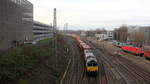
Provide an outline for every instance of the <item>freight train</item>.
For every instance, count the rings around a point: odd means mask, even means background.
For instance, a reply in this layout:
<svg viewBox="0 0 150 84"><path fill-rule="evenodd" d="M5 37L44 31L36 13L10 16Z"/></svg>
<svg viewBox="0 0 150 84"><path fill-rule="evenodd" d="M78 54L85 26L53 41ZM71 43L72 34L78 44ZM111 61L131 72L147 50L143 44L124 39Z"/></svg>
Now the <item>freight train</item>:
<svg viewBox="0 0 150 84"><path fill-rule="evenodd" d="M88 75L92 75L96 76L98 72L98 63L95 55L93 54L92 49L92 48L83 41L81 40L79 36L71 36L75 39L76 43L80 49L80 50L83 55L84 60L85 62L84 61L85 65L85 71L86 71Z"/></svg>

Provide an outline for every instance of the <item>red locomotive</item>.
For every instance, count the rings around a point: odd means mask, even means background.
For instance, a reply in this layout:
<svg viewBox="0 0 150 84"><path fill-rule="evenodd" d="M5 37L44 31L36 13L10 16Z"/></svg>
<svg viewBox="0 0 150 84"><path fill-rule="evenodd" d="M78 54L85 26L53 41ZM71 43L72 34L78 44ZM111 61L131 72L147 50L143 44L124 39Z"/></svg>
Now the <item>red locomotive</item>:
<svg viewBox="0 0 150 84"><path fill-rule="evenodd" d="M144 51L144 56L146 59L150 59L150 50L146 50L148 51Z"/></svg>
<svg viewBox="0 0 150 84"><path fill-rule="evenodd" d="M144 54L144 53L141 49L141 48L130 46L123 46L121 47L123 51L128 52L134 54L138 56L143 56Z"/></svg>

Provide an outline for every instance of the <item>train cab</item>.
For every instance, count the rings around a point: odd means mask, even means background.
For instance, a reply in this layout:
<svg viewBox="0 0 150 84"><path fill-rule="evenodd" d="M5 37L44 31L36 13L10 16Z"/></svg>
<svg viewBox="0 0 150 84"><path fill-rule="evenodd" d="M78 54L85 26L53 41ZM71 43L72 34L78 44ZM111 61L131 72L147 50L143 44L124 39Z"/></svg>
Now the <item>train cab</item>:
<svg viewBox="0 0 150 84"><path fill-rule="evenodd" d="M87 74L92 75L96 75L98 71L98 64L95 56L90 49L86 49L85 51L84 49L85 57L84 55L85 59L85 61L86 65L85 63L86 67L86 70Z"/></svg>
<svg viewBox="0 0 150 84"><path fill-rule="evenodd" d="M89 58L88 60L87 58L86 65L86 70L87 74L92 75L97 75L98 71L98 64L96 58Z"/></svg>

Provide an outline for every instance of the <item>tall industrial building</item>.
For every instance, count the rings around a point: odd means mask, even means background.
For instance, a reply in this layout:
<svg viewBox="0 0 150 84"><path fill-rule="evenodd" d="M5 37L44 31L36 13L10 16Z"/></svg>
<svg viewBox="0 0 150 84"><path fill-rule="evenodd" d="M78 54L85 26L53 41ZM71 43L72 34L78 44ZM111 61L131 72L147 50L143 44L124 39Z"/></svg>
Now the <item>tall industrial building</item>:
<svg viewBox="0 0 150 84"><path fill-rule="evenodd" d="M7 49L14 46L16 42L32 41L33 39L33 7L32 3L28 2L30 1L24 0L0 0L0 50Z"/></svg>

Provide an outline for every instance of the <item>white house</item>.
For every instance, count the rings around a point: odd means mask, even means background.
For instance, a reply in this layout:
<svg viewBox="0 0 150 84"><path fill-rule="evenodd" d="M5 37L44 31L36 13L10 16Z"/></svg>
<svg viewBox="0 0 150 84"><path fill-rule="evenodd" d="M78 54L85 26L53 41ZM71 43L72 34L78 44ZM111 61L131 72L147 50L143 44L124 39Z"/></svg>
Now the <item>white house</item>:
<svg viewBox="0 0 150 84"><path fill-rule="evenodd" d="M107 36L108 40L113 40L113 31L107 31Z"/></svg>
<svg viewBox="0 0 150 84"><path fill-rule="evenodd" d="M99 40L112 40L113 38L113 32L111 31L107 31L107 33L105 34L95 34L95 37Z"/></svg>

